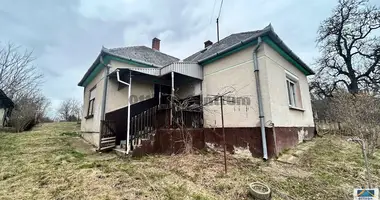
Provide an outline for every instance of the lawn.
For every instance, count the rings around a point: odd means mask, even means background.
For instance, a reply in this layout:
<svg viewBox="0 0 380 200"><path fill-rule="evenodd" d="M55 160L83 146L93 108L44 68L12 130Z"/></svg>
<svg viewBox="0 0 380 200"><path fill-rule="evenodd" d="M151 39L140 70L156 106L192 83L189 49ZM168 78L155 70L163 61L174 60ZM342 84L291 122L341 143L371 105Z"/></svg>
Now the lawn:
<svg viewBox="0 0 380 200"><path fill-rule="evenodd" d="M112 153L97 153L93 151L91 146L83 142L78 136L78 126L74 123L52 123L43 125L29 132L21 133L0 133L0 199L177 199L195 199L199 200L214 199L249 199L247 184L254 181L261 181L266 183L275 190L274 199L282 199L281 196L289 196L295 199L352 199L353 188L366 185L365 173L360 148L356 144L348 142L341 137L328 135L321 138L315 138L312 147L299 157L300 162L295 165L282 163L272 160L265 163L260 159L228 154L228 174L224 174L222 153L205 153L193 155L159 156L149 156L138 159L126 158L120 158ZM376 152L375 157L371 159L372 178L375 185L380 186L380 152Z"/></svg>

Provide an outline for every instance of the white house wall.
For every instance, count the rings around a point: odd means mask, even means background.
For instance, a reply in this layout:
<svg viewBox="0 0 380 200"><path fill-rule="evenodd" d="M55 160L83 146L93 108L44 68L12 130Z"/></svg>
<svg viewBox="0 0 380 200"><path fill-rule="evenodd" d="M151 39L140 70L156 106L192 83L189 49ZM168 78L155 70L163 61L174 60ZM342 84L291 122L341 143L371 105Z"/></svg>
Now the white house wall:
<svg viewBox="0 0 380 200"><path fill-rule="evenodd" d="M127 106L128 104L128 86L124 86L119 89L119 83L114 79L113 79L109 81L108 85L106 109L106 113L114 111ZM146 99L155 97L154 96L154 84L137 80L132 80L132 86L131 95L134 95L131 99L131 104L134 104Z"/></svg>
<svg viewBox="0 0 380 200"><path fill-rule="evenodd" d="M104 84L105 69L102 69L95 77L84 89L84 103L82 116L83 116L81 123L81 131L83 132L82 136L88 141L92 143L94 145L98 145L100 127L101 113L101 109ZM92 118L86 119L89 103L89 98L90 90L95 87L96 86L95 92L94 111L94 115Z"/></svg>
<svg viewBox="0 0 380 200"><path fill-rule="evenodd" d="M268 76L268 82L270 98L270 105L272 116L272 121L276 126L287 127L314 127L309 89L307 78L303 73L290 63L281 56L268 45L264 44L265 49L266 65ZM286 80L286 74L287 72L299 79L298 80L300 91L300 97L302 101L302 107L303 111L291 109L289 107Z"/></svg>
<svg viewBox="0 0 380 200"><path fill-rule="evenodd" d="M178 87L176 84L176 95L181 99L194 96L201 95L202 83L202 81L194 79L192 81L188 81L188 82L184 84L180 84Z"/></svg>
<svg viewBox="0 0 380 200"><path fill-rule="evenodd" d="M106 110L106 113L114 111L127 106L128 104L128 86L120 85L122 87L119 87L119 84L116 79L110 79L108 83ZM154 84L150 82L145 82L140 80L136 80L132 78L132 89L131 93L135 98L132 99L131 104L137 103L145 99L154 97ZM117 61L111 60L110 63L111 67L110 72L118 68L137 68L136 66L124 63ZM123 80L129 80L129 76L124 76L126 77L122 77Z"/></svg>
<svg viewBox="0 0 380 200"><path fill-rule="evenodd" d="M236 97L247 98L250 100L249 105L237 105L237 103L230 103L226 102L224 105L224 122L226 127L255 127L259 126L259 121L255 80L254 76L253 59L253 47L250 47L216 61L204 66L204 78L202 86L202 90L203 98L208 97L209 100L211 96L223 93L227 91L232 91L232 93L227 95ZM210 103L204 108L204 127L221 127L220 104ZM263 92L263 101L265 102L269 101L269 97L264 91L268 89L266 70L265 65L266 65L263 48L260 48L258 55L258 59L260 67L261 85ZM270 118L270 104L265 104L264 107L266 117Z"/></svg>

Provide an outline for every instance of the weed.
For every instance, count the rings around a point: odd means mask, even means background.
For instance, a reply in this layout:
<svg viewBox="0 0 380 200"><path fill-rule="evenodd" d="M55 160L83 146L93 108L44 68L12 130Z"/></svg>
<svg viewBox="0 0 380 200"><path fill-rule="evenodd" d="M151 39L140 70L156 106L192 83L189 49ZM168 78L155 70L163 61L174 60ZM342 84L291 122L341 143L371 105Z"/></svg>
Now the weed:
<svg viewBox="0 0 380 200"><path fill-rule="evenodd" d="M61 132L61 136L65 136L76 137L80 136L78 132L63 132L62 134Z"/></svg>

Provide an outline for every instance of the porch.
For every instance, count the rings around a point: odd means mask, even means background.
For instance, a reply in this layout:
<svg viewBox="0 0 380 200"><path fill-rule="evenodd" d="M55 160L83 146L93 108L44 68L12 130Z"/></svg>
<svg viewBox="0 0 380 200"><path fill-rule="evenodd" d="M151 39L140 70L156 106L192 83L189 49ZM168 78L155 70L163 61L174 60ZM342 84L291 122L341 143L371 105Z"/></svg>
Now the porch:
<svg viewBox="0 0 380 200"><path fill-rule="evenodd" d="M101 121L100 139L99 150L105 150L117 147L127 151L133 150L137 146L141 145L143 140L147 140L155 135L159 129L175 129L179 127L194 128L198 128L203 127L203 115L199 108L201 104L200 91L201 93L201 76L199 68L185 71L185 67L194 67L194 63L175 63L160 69L154 68L127 68L117 69L110 74L108 81L112 83L125 84L127 88L131 85L132 93L126 93L121 97L129 99L127 105L114 111L106 112L104 120ZM152 85L153 94L150 96L136 96L137 92L133 90L137 83L144 83ZM179 109L178 105L185 101L189 109ZM128 118L128 112L130 113Z"/></svg>

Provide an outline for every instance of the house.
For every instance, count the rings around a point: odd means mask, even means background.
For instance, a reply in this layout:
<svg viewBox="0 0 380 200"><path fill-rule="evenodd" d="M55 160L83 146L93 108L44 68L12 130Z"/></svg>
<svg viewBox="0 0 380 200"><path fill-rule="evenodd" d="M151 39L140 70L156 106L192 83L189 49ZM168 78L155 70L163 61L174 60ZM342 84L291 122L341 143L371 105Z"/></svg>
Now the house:
<svg viewBox="0 0 380 200"><path fill-rule="evenodd" d="M238 148L245 148L256 156L261 156L265 159L314 136L314 125L307 76L315 73L283 43L270 25L261 30L233 34L215 43L206 40L203 49L182 60L166 54L160 51L160 40L155 37L152 41L152 47L138 46L111 49L103 48L78 85L84 87L84 111L81 126L83 137L101 150L116 147L124 147L127 153L134 149L139 142L137 140L143 138L150 141L150 150L165 151L165 145L173 149L173 136L168 137L166 133L175 131L178 113L174 108L174 97L180 100L191 99L190 107L199 108L185 110L182 118L185 124L193 133L193 143L200 147L211 144L221 144L221 129L222 125L220 104L216 100L222 95L231 100L223 103L225 134L228 150L233 151Z"/></svg>
<svg viewBox="0 0 380 200"><path fill-rule="evenodd" d="M4 90L0 90L0 116L1 122L0 127L5 127L9 125L9 123L12 111L14 107L14 104L12 100L8 97L7 96L3 91Z"/></svg>

